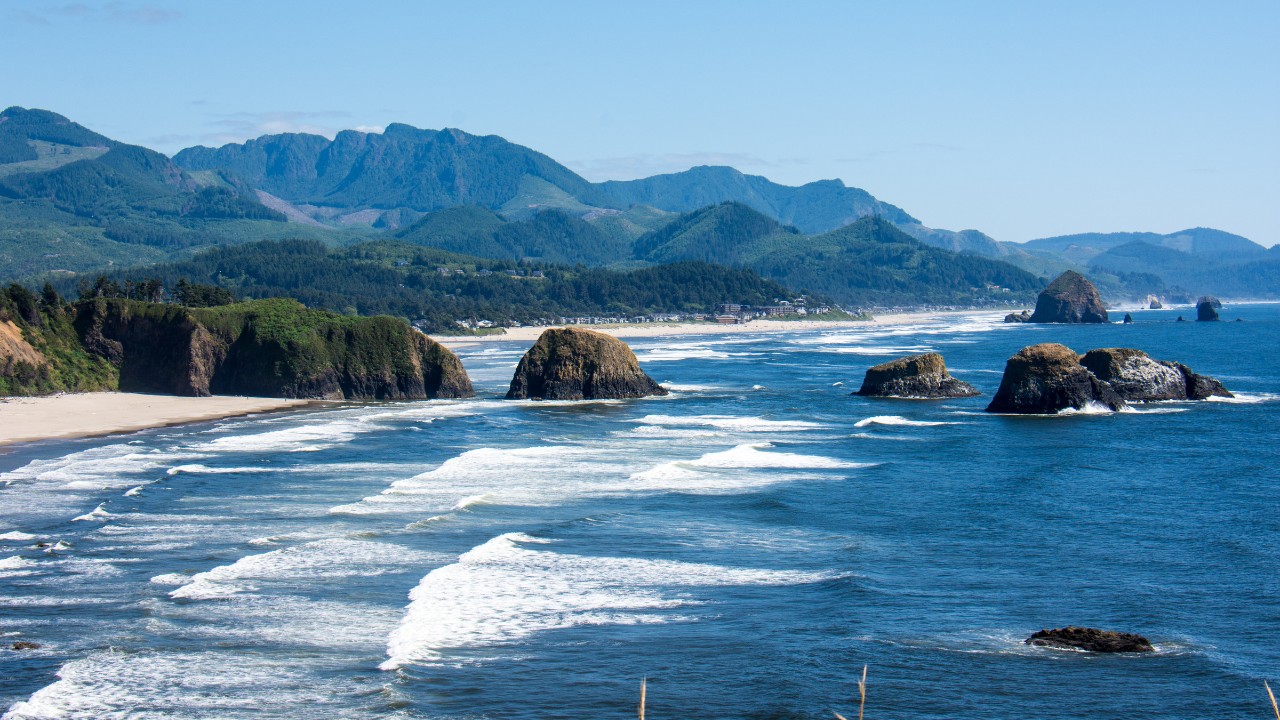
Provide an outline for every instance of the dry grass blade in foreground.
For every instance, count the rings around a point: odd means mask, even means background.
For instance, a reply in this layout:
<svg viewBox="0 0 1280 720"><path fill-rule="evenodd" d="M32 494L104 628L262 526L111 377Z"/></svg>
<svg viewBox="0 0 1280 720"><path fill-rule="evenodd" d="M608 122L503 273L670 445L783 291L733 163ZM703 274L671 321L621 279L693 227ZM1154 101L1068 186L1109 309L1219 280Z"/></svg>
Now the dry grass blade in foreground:
<svg viewBox="0 0 1280 720"><path fill-rule="evenodd" d="M638 708L638 720L644 720L645 716L646 693L647 683L647 677L642 679L640 691L640 698Z"/></svg>
<svg viewBox="0 0 1280 720"><path fill-rule="evenodd" d="M863 716L865 707L866 693L866 679L868 666L864 665L862 676L858 683L858 687L860 695L860 701L858 719L863 720ZM848 720L841 715L833 711L833 713L838 720Z"/></svg>
<svg viewBox="0 0 1280 720"><path fill-rule="evenodd" d="M1277 720L1280 720L1280 706L1277 705L1277 700L1268 683L1264 680L1264 686L1266 689L1275 713Z"/></svg>

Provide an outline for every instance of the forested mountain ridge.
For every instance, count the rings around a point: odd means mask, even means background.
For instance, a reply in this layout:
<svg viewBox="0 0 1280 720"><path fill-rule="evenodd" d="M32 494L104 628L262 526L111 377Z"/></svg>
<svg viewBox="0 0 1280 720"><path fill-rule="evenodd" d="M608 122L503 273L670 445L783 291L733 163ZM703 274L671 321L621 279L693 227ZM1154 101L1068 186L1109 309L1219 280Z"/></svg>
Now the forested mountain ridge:
<svg viewBox="0 0 1280 720"><path fill-rule="evenodd" d="M610 199L596 187L547 156L496 136L476 136L456 129L428 130L397 123L376 134L349 130L339 132L332 141L313 134L278 134L214 148L190 147L174 155L174 162L189 170L225 170L244 178L255 187L291 202L355 209L364 208L388 209L407 208L424 213L459 205L475 205L497 210L519 193L525 176L541 179L590 206L611 207Z"/></svg>
<svg viewBox="0 0 1280 720"><path fill-rule="evenodd" d="M52 271L81 272L104 266L153 262L200 247L278 236L282 233L339 236L343 233L320 228L301 230L286 224L283 215L260 204L252 187L226 172L187 173L161 153L109 139L52 112L12 107L0 113L0 273L12 280Z"/></svg>
<svg viewBox="0 0 1280 720"><path fill-rule="evenodd" d="M658 313L707 313L723 302L762 306L795 296L790 290L749 270L689 262L624 271L480 258L393 241L377 241L334 250L312 241L259 242L207 250L185 261L112 272L105 282L116 291L154 279L171 289L181 281L216 285L241 298L294 297L309 306L342 313L365 315L389 314L417 321L428 331L456 330L456 320L485 320L501 325L533 323L564 316L601 315L628 317ZM70 280L60 282L64 292L78 291ZM96 289L88 284L80 290L92 296Z"/></svg>

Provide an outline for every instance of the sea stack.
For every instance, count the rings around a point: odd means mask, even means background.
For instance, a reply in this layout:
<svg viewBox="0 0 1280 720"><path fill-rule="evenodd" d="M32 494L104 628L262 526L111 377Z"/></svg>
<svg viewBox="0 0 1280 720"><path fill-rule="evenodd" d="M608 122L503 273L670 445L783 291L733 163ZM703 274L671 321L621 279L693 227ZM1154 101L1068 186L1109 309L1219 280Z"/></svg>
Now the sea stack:
<svg viewBox="0 0 1280 720"><path fill-rule="evenodd" d="M1006 323L1024 323L1030 321L1031 315L1027 310L1023 310L1019 313L1011 313L1005 316L1004 321Z"/></svg>
<svg viewBox="0 0 1280 720"><path fill-rule="evenodd" d="M1135 321L1130 313L1126 313L1123 319L1123 324L1131 324Z"/></svg>
<svg viewBox="0 0 1280 720"><path fill-rule="evenodd" d="M1035 633L1024 642L1028 645L1094 652L1151 652L1155 649L1145 637L1135 634L1072 626L1041 631Z"/></svg>
<svg viewBox="0 0 1280 720"><path fill-rule="evenodd" d="M1216 321L1221 320L1217 309L1221 308L1221 303L1216 297L1210 296L1202 296L1197 303L1197 321Z"/></svg>
<svg viewBox="0 0 1280 720"><path fill-rule="evenodd" d="M1148 295L1147 300L1147 304L1149 309L1162 309L1163 307L1161 300L1157 297L1153 295Z"/></svg>
<svg viewBox="0 0 1280 720"><path fill-rule="evenodd" d="M950 376L942 356L936 352L895 359L868 369L861 388L853 394L862 396L900 398L945 398L972 397L980 394L973 386Z"/></svg>
<svg viewBox="0 0 1280 720"><path fill-rule="evenodd" d="M573 400L634 398L668 394L665 390L640 369L636 356L624 342L606 334L578 328L560 328L544 331L535 344L523 357L519 363L507 394L507 399Z"/></svg>
<svg viewBox="0 0 1280 720"><path fill-rule="evenodd" d="M1107 383L1101 380L1080 363L1078 354L1061 344L1045 343L1024 348L1008 360L999 388L986 410L997 413L1032 414L1053 414L1068 408L1082 409L1095 405L1114 411L1124 408L1127 404Z"/></svg>
<svg viewBox="0 0 1280 720"><path fill-rule="evenodd" d="M1034 323L1108 323L1108 315L1095 286L1080 273L1069 270L1062 274L1041 292L1037 300L1036 309L1028 321Z"/></svg>
<svg viewBox="0 0 1280 720"><path fill-rule="evenodd" d="M1088 351L1080 360L1081 364L1101 380L1105 382L1123 399L1130 402L1144 402L1168 400L1201 400L1212 396L1233 397L1216 379L1198 374L1180 363L1155 360L1140 350L1125 348L1105 348Z"/></svg>

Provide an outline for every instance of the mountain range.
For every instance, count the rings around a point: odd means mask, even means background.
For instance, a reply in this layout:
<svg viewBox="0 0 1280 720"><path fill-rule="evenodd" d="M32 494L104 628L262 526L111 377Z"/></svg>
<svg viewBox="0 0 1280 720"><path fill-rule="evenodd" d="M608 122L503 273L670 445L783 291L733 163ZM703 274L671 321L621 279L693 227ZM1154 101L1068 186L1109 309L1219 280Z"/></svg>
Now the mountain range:
<svg viewBox="0 0 1280 720"><path fill-rule="evenodd" d="M386 237L474 256L618 267L695 260L753 268L773 280L825 292L844 302L901 303L994 301L983 289L992 286L1019 293L1025 284L1072 268L1088 273L1109 297L1139 297L1148 292L1280 297L1280 254L1222 230L1196 229L1165 235L1151 233L1089 234L1019 243L999 242L976 230L954 231L930 228L904 210L835 179L789 187L727 167L703 167L636 180L591 183L546 155L495 136L477 136L455 129L425 130L394 123L378 134L343 130L333 139L302 133L277 134L215 148L191 147L170 158L150 150L113 141L52 112L14 107L0 113L0 256L10 280L53 272L82 273L104 266L141 265L189 256L204 249L259 240L304 238L336 247Z"/></svg>

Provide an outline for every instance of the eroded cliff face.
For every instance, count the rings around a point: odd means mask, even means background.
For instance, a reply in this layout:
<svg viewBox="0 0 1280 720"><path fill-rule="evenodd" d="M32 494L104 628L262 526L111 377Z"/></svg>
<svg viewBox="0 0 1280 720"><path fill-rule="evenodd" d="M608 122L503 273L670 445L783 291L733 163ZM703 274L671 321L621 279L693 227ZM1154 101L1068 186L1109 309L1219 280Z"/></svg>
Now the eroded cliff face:
<svg viewBox="0 0 1280 720"><path fill-rule="evenodd" d="M473 392L460 361L447 349L400 321L390 317L350 318L307 309L292 300L269 300L199 310L121 300L96 300L78 305L76 326L85 348L119 368L119 390L200 396L211 394L346 400L400 400L468 397Z"/></svg>
<svg viewBox="0 0 1280 720"><path fill-rule="evenodd" d="M183 307L100 299L79 304L76 309L75 327L86 350L105 359L119 369L119 389L128 392L145 392L189 396L208 396L214 371L226 353L226 345L214 337Z"/></svg>
<svg viewBox="0 0 1280 720"><path fill-rule="evenodd" d="M546 330L520 361L507 394L507 399L531 399L564 400L634 398L664 394L668 392L641 370L636 356L623 341L602 333L576 328Z"/></svg>

